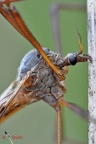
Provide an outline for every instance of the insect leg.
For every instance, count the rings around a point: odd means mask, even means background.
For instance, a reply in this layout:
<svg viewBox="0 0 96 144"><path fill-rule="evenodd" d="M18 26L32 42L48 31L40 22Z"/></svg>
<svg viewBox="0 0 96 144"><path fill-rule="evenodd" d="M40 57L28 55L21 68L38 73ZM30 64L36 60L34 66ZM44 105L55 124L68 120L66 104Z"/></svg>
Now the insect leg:
<svg viewBox="0 0 96 144"><path fill-rule="evenodd" d="M23 20L20 15L15 8L15 6L14 8L11 4L10 6L10 1L6 0L4 2L7 6L8 4L8 12L6 12L6 8L5 10L4 6L1 5L4 3L0 3L1 4L0 9L1 14L17 29L33 46L37 49L45 60L53 70L60 78L61 79L62 79L63 81L64 77L59 69L52 63L43 50L41 44L37 41L33 35L29 30L25 24Z"/></svg>
<svg viewBox="0 0 96 144"><path fill-rule="evenodd" d="M77 114L81 117L85 119L86 120L88 120L88 112L87 112L80 107L75 104L74 104L70 102L65 101L63 98L58 100L58 103L61 107L63 105L67 107Z"/></svg>
<svg viewBox="0 0 96 144"><path fill-rule="evenodd" d="M13 25L14 28L25 37L24 33L23 33L18 25L15 20L12 16L8 10L9 9L6 9L3 5L1 6L0 7L0 12L11 25Z"/></svg>
<svg viewBox="0 0 96 144"><path fill-rule="evenodd" d="M14 7L10 6L9 11L10 9L10 12L15 19L17 23L22 30L24 34L30 42L40 53L45 60L57 75L62 79L64 79L64 75L63 77L62 74L58 68L53 64L52 63L43 50L41 45L40 44L35 38L31 32L29 30L22 19L20 15Z"/></svg>
<svg viewBox="0 0 96 144"><path fill-rule="evenodd" d="M21 1L19 0L0 0L0 5L5 4L8 6L9 6L11 2Z"/></svg>
<svg viewBox="0 0 96 144"><path fill-rule="evenodd" d="M56 112L57 114L57 144L61 144L62 142L62 120L61 116L62 118L62 114L61 110L60 110Z"/></svg>

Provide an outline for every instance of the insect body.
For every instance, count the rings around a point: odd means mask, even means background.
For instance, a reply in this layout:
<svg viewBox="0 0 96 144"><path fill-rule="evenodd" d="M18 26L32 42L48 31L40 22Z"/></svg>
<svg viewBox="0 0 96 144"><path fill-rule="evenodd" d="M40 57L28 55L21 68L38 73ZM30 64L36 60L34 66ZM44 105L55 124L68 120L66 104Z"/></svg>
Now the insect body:
<svg viewBox="0 0 96 144"><path fill-rule="evenodd" d="M73 104L66 101L65 102L64 96L63 96L66 91L66 89L64 83L65 78L68 71L68 66L74 65L79 62L85 62L89 59L91 63L93 61L92 60L90 56L86 54L82 54L83 49L81 39L80 33L78 32L79 39L78 40L80 51L76 53L71 53L66 56L66 57L62 58L57 54L53 52L46 48L42 48L42 47L39 43L34 37L33 35L26 26L20 15L16 9L9 3L13 2L18 1L20 0L1 0L0 3L0 13L10 22L12 26L28 40L37 50L33 50L27 53L22 60L20 66L18 70L18 75L15 81L9 86L5 92L1 94L0 99L0 122L2 122L8 117L15 112L29 104L30 104L37 101L42 100L46 102L56 110L57 114L57 140L58 144L61 144L61 132L60 119L61 107L62 105L66 106L79 115L84 118L87 119L87 113L79 107Z"/></svg>
<svg viewBox="0 0 96 144"><path fill-rule="evenodd" d="M41 99L46 102L54 108L55 108L56 111L60 110L61 108L58 102L63 100L63 96L66 91L65 85L64 84L64 80L61 80L57 75L49 66L39 53L37 50L32 50L26 54L22 60L20 66L18 70L18 75L16 80L15 83L7 93L2 94L0 98L0 111L1 121L17 109L25 106L31 103L41 100ZM55 66L59 68L62 73L65 79L65 75L67 74L68 70L66 66L75 64L78 62L82 61L91 60L90 56L86 55L80 55L77 53L68 54L65 58L62 58L57 54L53 52L46 48L43 48L43 49L46 54L50 59ZM22 84L20 89L19 89L17 94L16 94L12 93L17 90L19 84L26 76L29 71L30 73L26 81ZM74 106L66 102L64 104L75 111ZM76 112L78 111L76 108ZM9 99L9 103L8 101Z"/></svg>
<svg viewBox="0 0 96 144"><path fill-rule="evenodd" d="M58 77L52 70L39 53L35 50L32 50L34 51L30 51L27 55L26 54L22 61L20 66L19 71L18 78L22 79L22 76L26 75L27 72L31 70L32 72L31 76L32 80L32 85L25 89L32 92L33 98L32 102L42 99L48 103L52 106L55 107L58 99L63 96L65 89L63 84L62 86L60 79ZM59 55L53 52L46 48L43 49L47 55L53 63L55 65L59 66L58 64L64 60L62 59L61 59ZM62 69L60 70L64 73L67 73ZM32 64L34 63L35 65Z"/></svg>
<svg viewBox="0 0 96 144"><path fill-rule="evenodd" d="M9 108L7 108L3 116L8 114L9 112L14 110L17 106L17 108L21 106L25 105L38 101L42 99L45 101L57 110L59 109L59 106L56 106L57 102L57 101L61 96L62 98L65 91L64 83L62 83L58 77L52 70L42 57L37 50L33 50L31 51L25 55L21 62L18 72L17 80L16 81L16 85L14 89L13 90L15 90L18 85L19 81L20 81L26 76L27 72L31 70L32 72L30 75L28 82L22 87L16 96L10 104ZM60 58L60 56L46 48L43 48L43 49L47 55L54 64L60 68L59 64L63 62L63 58ZM10 97L11 94L5 98L1 96L0 99L0 108L1 114L3 109L4 111L4 107ZM66 74L67 73L63 68L61 69L62 73ZM12 90L10 91L12 92Z"/></svg>

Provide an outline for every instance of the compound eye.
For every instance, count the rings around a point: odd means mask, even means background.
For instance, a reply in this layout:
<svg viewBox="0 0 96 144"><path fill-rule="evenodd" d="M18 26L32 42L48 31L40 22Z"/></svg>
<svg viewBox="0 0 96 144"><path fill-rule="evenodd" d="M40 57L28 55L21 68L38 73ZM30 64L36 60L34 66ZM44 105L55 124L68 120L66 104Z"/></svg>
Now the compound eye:
<svg viewBox="0 0 96 144"><path fill-rule="evenodd" d="M75 55L74 54L70 55L69 60L69 61L71 65L75 65L77 63L77 59Z"/></svg>
<svg viewBox="0 0 96 144"><path fill-rule="evenodd" d="M40 58L40 54L38 52L37 56L38 60Z"/></svg>

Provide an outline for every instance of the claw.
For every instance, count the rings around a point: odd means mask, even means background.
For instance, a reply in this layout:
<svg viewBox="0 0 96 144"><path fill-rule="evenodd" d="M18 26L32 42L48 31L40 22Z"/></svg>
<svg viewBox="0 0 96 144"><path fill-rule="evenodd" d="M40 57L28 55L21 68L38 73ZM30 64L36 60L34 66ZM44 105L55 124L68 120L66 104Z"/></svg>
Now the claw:
<svg viewBox="0 0 96 144"><path fill-rule="evenodd" d="M65 66L74 65L79 62L85 62L89 60L91 64L92 62L92 57L87 54L81 54L80 56L80 51L77 53L73 53L67 54L67 56L63 58L63 60L60 64L59 62L59 66L60 68Z"/></svg>
<svg viewBox="0 0 96 144"><path fill-rule="evenodd" d="M71 53L66 56L63 60L63 61L60 65L60 67L62 67L70 65L74 65L79 62L85 62L89 60L92 64L92 57L87 54L82 54L83 51L82 40L80 33L77 28L78 36L78 42L80 50L79 51L75 53Z"/></svg>
<svg viewBox="0 0 96 144"><path fill-rule="evenodd" d="M82 38L81 38L81 35L77 27L77 32L78 32L78 44L79 44L80 51L76 53L76 57L77 57L77 62L84 62L88 60L92 63L92 57L87 54L80 55L83 52L83 46L82 46ZM79 55L80 55L80 56Z"/></svg>
<svg viewBox="0 0 96 144"><path fill-rule="evenodd" d="M77 62L85 62L89 60L92 64L92 57L87 54L84 54L77 57Z"/></svg>

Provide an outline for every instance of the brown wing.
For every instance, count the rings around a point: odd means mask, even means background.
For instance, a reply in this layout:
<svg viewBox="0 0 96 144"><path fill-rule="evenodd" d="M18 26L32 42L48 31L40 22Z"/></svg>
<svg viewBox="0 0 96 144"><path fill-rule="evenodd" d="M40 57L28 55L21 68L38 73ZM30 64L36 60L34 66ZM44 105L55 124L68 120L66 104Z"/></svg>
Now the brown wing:
<svg viewBox="0 0 96 144"><path fill-rule="evenodd" d="M6 112L6 110L8 114L7 107L8 107L10 102L11 102L14 97L13 94L17 85L17 82L16 81L14 82L1 94L0 99L0 124L2 120L3 122L4 116Z"/></svg>
<svg viewBox="0 0 96 144"><path fill-rule="evenodd" d="M17 84L17 86L13 91L12 89L12 93L10 90L9 94L5 94L1 95L0 100L0 123L2 122L9 117L22 108L26 106L25 105L29 104L30 102L30 98L29 98L25 95L29 95L28 96L32 94L32 93L27 91L24 87L20 87L20 85L18 86Z"/></svg>
<svg viewBox="0 0 96 144"><path fill-rule="evenodd" d="M14 110L14 112L18 110L15 109L17 109L15 105L15 103L18 103L16 101L17 97L15 94L17 90L16 89L17 86L18 88L17 83L16 81L12 83L7 89L8 90L3 91L5 92L1 94L0 99L0 123L4 121L6 118L13 114L13 111L11 110ZM15 96L16 98L14 98ZM10 112L10 115L9 114Z"/></svg>
<svg viewBox="0 0 96 144"><path fill-rule="evenodd" d="M25 95L28 95L26 94L31 95L31 92L27 91L24 87L25 85L26 87L30 85L30 74L32 73L31 69L26 75L20 82L16 81L13 82L7 89L2 95L1 93L0 100L0 123L4 121L4 120L15 112L22 108L26 105L30 103L30 99Z"/></svg>

